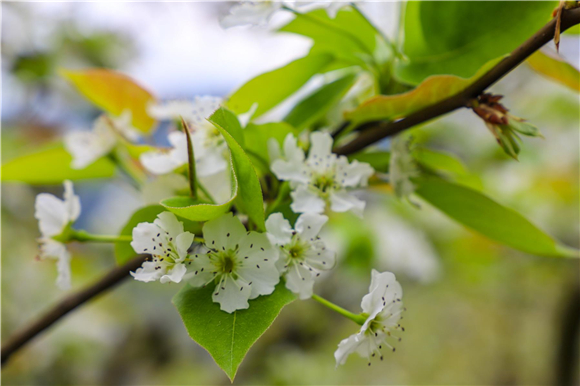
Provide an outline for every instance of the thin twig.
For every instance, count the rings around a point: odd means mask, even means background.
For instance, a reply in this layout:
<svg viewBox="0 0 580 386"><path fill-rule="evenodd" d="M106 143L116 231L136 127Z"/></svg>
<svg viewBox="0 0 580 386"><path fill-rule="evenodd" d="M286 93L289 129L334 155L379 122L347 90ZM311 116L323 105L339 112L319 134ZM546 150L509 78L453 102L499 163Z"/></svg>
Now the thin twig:
<svg viewBox="0 0 580 386"><path fill-rule="evenodd" d="M362 124L366 129L362 132L360 126L353 130L361 131L359 136L350 142L334 150L338 154L352 154L382 139L393 135L412 127L466 106L472 100L498 81L524 61L532 54L554 38L557 19L553 19L535 34L480 78L461 92L441 101L413 113L402 119L395 121L383 121L369 122ZM568 10L563 10L561 17L561 32L580 23L580 8Z"/></svg>
<svg viewBox="0 0 580 386"><path fill-rule="evenodd" d="M110 271L96 283L84 289L65 298L36 321L28 325L8 338L1 348L1 364L4 365L11 355L21 348L38 335L71 311L96 296L113 287L125 278L129 276L129 272L135 270L141 266L147 255L138 255L124 265L117 267Z"/></svg>

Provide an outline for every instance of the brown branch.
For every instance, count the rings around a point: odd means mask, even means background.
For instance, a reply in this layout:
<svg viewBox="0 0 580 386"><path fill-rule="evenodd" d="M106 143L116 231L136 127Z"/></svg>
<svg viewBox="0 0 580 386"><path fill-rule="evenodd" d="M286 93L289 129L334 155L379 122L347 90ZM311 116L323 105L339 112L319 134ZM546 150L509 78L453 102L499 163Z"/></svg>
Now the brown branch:
<svg viewBox="0 0 580 386"><path fill-rule="evenodd" d="M338 154L352 154L382 139L393 135L412 127L466 106L471 100L477 97L489 87L498 81L524 61L532 54L554 38L557 19L553 19L535 34L475 82L459 93L432 105L410 114L406 117L396 121L385 121L367 122L353 130L361 130L360 135L350 142L333 150ZM580 23L580 8L562 11L561 20L561 32Z"/></svg>
<svg viewBox="0 0 580 386"><path fill-rule="evenodd" d="M138 255L124 265L113 269L97 282L86 288L65 298L36 321L9 337L6 342L2 345L1 352L1 364L4 365L11 355L30 341L36 336L45 330L75 308L113 287L125 278L129 276L129 272L134 270L141 266L147 255Z"/></svg>

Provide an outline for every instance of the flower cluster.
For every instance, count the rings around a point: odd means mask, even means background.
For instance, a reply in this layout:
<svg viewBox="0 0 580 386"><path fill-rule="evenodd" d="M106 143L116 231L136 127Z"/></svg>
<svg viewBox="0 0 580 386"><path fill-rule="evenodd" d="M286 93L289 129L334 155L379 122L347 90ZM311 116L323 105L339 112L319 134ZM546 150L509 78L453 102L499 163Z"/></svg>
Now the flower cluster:
<svg viewBox="0 0 580 386"><path fill-rule="evenodd" d="M356 160L349 162L345 156L338 156L331 151L333 142L332 138L329 134L321 132L313 132L310 136L310 148L306 159L303 149L298 146L296 138L290 133L285 139L282 153L278 147L276 141L272 139L269 144L270 159L273 161L271 167L274 174L281 180L290 181L293 190L291 194L293 201L291 208L295 213L323 213L328 203L332 211L339 212L351 211L361 218L366 203L350 193L352 189L367 186L368 179L375 172L370 165Z"/></svg>

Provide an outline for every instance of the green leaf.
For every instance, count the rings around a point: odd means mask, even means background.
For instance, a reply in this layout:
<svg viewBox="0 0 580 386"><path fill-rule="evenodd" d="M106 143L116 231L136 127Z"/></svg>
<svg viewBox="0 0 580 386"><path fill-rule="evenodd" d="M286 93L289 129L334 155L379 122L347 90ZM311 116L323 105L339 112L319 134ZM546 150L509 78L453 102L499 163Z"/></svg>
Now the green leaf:
<svg viewBox="0 0 580 386"><path fill-rule="evenodd" d="M449 153L436 151L424 148L418 148L413 151L413 156L422 167L441 176L450 178L457 183L479 191L483 188L481 180L475 175L471 174L461 160L454 155Z"/></svg>
<svg viewBox="0 0 580 386"><path fill-rule="evenodd" d="M228 131L236 129L231 126L223 127L219 124L230 125L231 121L228 117L231 113L220 107L209 119L222 134L230 150L233 173L234 193L230 200L222 204L213 204L201 203L189 197L174 197L162 201L161 205L181 217L194 221L207 221L217 217L228 211L231 205L235 201L237 206L245 212L261 231L265 231L265 222L263 206L263 197L260 183L255 170L247 154Z"/></svg>
<svg viewBox="0 0 580 386"><path fill-rule="evenodd" d="M85 179L104 178L109 178L114 176L115 172L115 166L108 158L102 158L85 168L80 170L72 169L70 166L72 159L71 155L67 152L61 144L56 145L54 144L36 152L18 157L3 164L1 168L1 178L3 182L23 182L29 184L41 185L46 184L59 184L66 180L76 181Z"/></svg>
<svg viewBox="0 0 580 386"><path fill-rule="evenodd" d="M156 219L157 215L167 210L162 205L151 205L139 209L133 213L131 217L123 227L119 234L120 235L125 235L132 236L132 231L139 223L146 222L152 223ZM118 242L114 244L114 252L116 261L118 265L122 265L137 255L131 246L129 242ZM185 230L197 235L201 234L201 226L198 224L187 220L179 219L184 225Z"/></svg>
<svg viewBox="0 0 580 386"><path fill-rule="evenodd" d="M377 172L387 173L389 172L390 156L390 152L384 151L378 151L374 152L357 153L349 156L349 161L356 160L370 164Z"/></svg>
<svg viewBox="0 0 580 386"><path fill-rule="evenodd" d="M333 56L326 54L319 54L315 55L310 55L296 60L282 67L272 71L264 73L250 80L232 94L227 102L227 107L236 114L246 113L256 102L258 105L253 117L258 117L271 109L283 101L302 87L311 77L320 72L334 60Z"/></svg>
<svg viewBox="0 0 580 386"><path fill-rule="evenodd" d="M580 72L575 67L563 60L546 54L541 51L536 51L533 55L528 58L526 62L529 66L537 72L554 81L564 85L575 91L580 92Z"/></svg>
<svg viewBox="0 0 580 386"><path fill-rule="evenodd" d="M357 124L364 122L378 120L393 120L404 117L414 112L453 96L462 91L477 80L503 58L497 58L485 64L473 77L466 79L450 75L443 75L433 76L426 79L414 89L405 93L390 95L379 95L371 97L365 101L355 109L345 113L345 118Z"/></svg>
<svg viewBox="0 0 580 386"><path fill-rule="evenodd" d="M211 118L213 123L218 125L226 130L239 145L243 148L245 145L244 130L241 125L238 118L234 113L229 110L224 108L220 108L213 114Z"/></svg>
<svg viewBox="0 0 580 386"><path fill-rule="evenodd" d="M210 286L198 289L185 285L174 297L172 301L180 314L187 330L191 338L208 351L215 361L233 382L237 370L248 351L261 335L268 329L280 312L283 307L294 300L295 297L281 282L270 296L261 296L254 300L249 300L249 309L236 311L230 314L220 310L220 306L212 301L213 288Z"/></svg>
<svg viewBox="0 0 580 386"><path fill-rule="evenodd" d="M416 180L417 184L416 194L455 220L472 229L494 240L519 250L536 255L559 257L579 257L579 251L557 243L556 241L518 213L497 203L486 196L474 190L439 179L423 178Z"/></svg>
<svg viewBox="0 0 580 386"><path fill-rule="evenodd" d="M156 98L148 91L138 84L131 78L119 72L106 69L90 69L78 71L61 70L61 75L70 81L77 89L82 94L97 106L117 117L126 110L131 111L133 126L145 133L149 133L154 128L156 121L147 114L147 106L156 101Z"/></svg>
<svg viewBox="0 0 580 386"><path fill-rule="evenodd" d="M324 85L309 95L297 104L288 114L283 120L301 131L315 123L324 117L331 107L338 103L351 87L354 83L356 78L356 74L349 74L334 81Z"/></svg>
<svg viewBox="0 0 580 386"><path fill-rule="evenodd" d="M527 1L523 2L483 1L462 2L458 1L440 2L420 1L422 2L408 2L405 9L403 53L406 57L396 63L395 74L402 80L412 84L418 84L430 75L447 74L470 78L482 65L490 60L510 53L549 21L553 10L557 5L558 1Z"/></svg>
<svg viewBox="0 0 580 386"><path fill-rule="evenodd" d="M329 53L341 60L353 64L360 63L362 57L370 57L375 53L377 34L374 28L365 17L351 7L343 7L337 14L334 19L330 18L325 9L319 9L303 14L297 14L294 20L278 30L282 32L290 32L311 38L314 42L310 54L321 53Z"/></svg>

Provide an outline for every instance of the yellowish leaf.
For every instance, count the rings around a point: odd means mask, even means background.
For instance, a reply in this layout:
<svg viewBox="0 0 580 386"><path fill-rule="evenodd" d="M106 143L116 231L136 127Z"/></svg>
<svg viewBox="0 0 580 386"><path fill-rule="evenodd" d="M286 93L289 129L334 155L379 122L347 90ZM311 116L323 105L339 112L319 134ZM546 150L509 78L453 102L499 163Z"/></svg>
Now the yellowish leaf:
<svg viewBox="0 0 580 386"><path fill-rule="evenodd" d="M157 100L151 93L138 84L131 78L119 72L107 69L88 69L79 71L63 70L60 71L61 75L70 81L77 89L82 94L93 103L107 112L115 116L122 114L126 110L131 111L132 117L132 123L134 127L145 133L149 133L157 122L147 114L147 105Z"/></svg>
<svg viewBox="0 0 580 386"><path fill-rule="evenodd" d="M537 72L576 91L580 93L580 72L572 65L558 58L546 54L540 51L538 51L528 58L527 63L533 69Z"/></svg>

